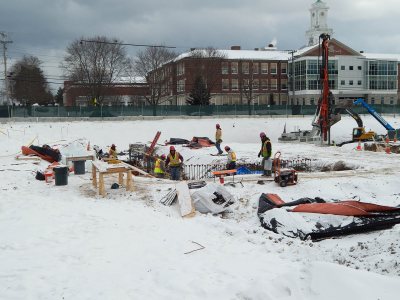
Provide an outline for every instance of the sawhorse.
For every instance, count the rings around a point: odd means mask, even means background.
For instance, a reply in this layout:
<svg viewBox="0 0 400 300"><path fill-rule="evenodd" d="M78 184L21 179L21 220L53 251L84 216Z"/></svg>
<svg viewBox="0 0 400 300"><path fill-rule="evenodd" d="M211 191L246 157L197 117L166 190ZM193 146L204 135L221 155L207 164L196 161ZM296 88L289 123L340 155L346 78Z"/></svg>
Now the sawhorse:
<svg viewBox="0 0 400 300"><path fill-rule="evenodd" d="M224 184L224 177L227 176L232 175L232 182L234 182L234 177L237 172L237 169L233 169L231 170L227 170L213 171L212 173L214 176L214 180L215 182L215 178L218 177L221 184Z"/></svg>

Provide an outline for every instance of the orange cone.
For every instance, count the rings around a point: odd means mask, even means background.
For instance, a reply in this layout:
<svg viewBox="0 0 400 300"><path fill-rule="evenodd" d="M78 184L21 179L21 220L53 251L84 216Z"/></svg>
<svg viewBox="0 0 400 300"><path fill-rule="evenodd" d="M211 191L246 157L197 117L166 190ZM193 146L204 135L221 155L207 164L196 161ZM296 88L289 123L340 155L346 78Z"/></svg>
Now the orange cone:
<svg viewBox="0 0 400 300"><path fill-rule="evenodd" d="M391 153L390 145L388 144L386 144L385 152L388 154L392 154Z"/></svg>
<svg viewBox="0 0 400 300"><path fill-rule="evenodd" d="M386 136L385 141L386 144L390 143L389 142L389 138L390 137Z"/></svg>
<svg viewBox="0 0 400 300"><path fill-rule="evenodd" d="M361 151L362 149L361 145L361 141L359 139L358 144L356 148L357 151Z"/></svg>

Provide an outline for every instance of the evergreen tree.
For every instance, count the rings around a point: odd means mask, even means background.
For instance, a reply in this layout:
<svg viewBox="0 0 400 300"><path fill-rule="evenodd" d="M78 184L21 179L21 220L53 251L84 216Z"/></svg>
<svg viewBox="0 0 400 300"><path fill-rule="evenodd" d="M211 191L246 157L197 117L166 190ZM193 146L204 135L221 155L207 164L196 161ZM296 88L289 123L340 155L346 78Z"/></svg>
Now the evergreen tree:
<svg viewBox="0 0 400 300"><path fill-rule="evenodd" d="M199 76L195 79L193 87L186 102L191 105L209 105L211 97L209 92L202 77L200 76Z"/></svg>
<svg viewBox="0 0 400 300"><path fill-rule="evenodd" d="M54 98L55 103L60 104L58 105L63 105L63 95L64 89L60 87L57 91L57 92Z"/></svg>
<svg viewBox="0 0 400 300"><path fill-rule="evenodd" d="M40 66L41 64L40 60L36 57L32 56L24 56L21 60L17 61L11 68L10 78L11 96L13 100L20 104L31 105L35 103L42 104L47 104L52 102L53 97L51 93L46 79Z"/></svg>

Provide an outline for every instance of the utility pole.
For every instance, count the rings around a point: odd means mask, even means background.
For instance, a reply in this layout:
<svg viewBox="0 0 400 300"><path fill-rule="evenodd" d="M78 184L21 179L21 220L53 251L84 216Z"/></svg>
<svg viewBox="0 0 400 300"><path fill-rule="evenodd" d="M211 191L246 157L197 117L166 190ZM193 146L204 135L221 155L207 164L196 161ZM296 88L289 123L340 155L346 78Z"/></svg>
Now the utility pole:
<svg viewBox="0 0 400 300"><path fill-rule="evenodd" d="M4 75L5 93L7 106L9 103L8 85L7 68L7 56L6 58L7 44L13 43L11 42L13 41L7 40L7 34L3 32L0 32L0 38L1 36L0 44L2 44L3 53L4 71Z"/></svg>
<svg viewBox="0 0 400 300"><path fill-rule="evenodd" d="M291 79L292 97L292 104L294 104L295 92L295 84L294 63L294 53L298 50L290 50L289 52L291 55Z"/></svg>

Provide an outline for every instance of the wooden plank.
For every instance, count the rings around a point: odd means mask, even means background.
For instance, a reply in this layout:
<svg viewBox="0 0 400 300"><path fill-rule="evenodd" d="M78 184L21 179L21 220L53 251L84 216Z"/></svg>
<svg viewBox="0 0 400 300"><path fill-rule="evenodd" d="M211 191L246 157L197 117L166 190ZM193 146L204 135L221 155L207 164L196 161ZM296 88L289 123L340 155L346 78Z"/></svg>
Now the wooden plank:
<svg viewBox="0 0 400 300"><path fill-rule="evenodd" d="M127 173L126 188L127 191L131 191L133 189L132 184L132 172L129 170Z"/></svg>
<svg viewBox="0 0 400 300"><path fill-rule="evenodd" d="M97 169L94 164L93 166L92 164L92 183L95 188L97 188L97 179L96 172L97 174Z"/></svg>
<svg viewBox="0 0 400 300"><path fill-rule="evenodd" d="M14 158L17 160L26 160L37 161L41 161L41 158L36 156L30 156L18 155Z"/></svg>
<svg viewBox="0 0 400 300"><path fill-rule="evenodd" d="M129 165L131 170L138 172L140 174L144 175L148 177L154 178L154 176L138 168L137 168L134 166Z"/></svg>
<svg viewBox="0 0 400 300"><path fill-rule="evenodd" d="M193 217L195 214L195 210L193 202L191 198L191 197L188 186L186 181L183 181L176 184L176 188L178 197L178 201L180 208L182 218L183 217Z"/></svg>
<svg viewBox="0 0 400 300"><path fill-rule="evenodd" d="M212 173L214 176L223 175L235 173L238 171L235 169L231 170L227 170L213 171Z"/></svg>
<svg viewBox="0 0 400 300"><path fill-rule="evenodd" d="M104 197L106 196L104 182L104 177L103 173L100 173L99 176L99 194L100 194Z"/></svg>

